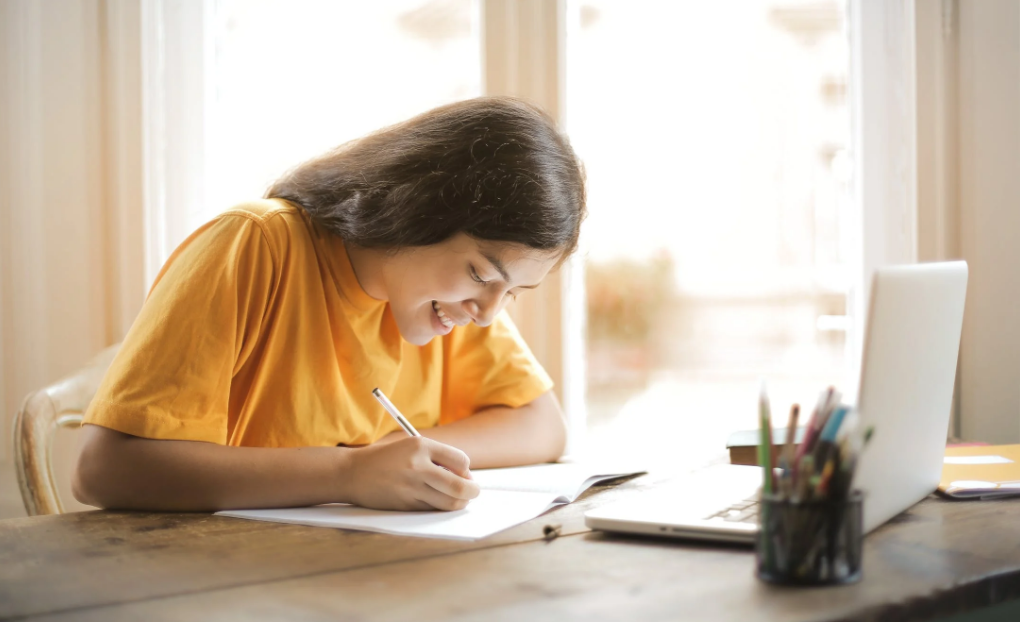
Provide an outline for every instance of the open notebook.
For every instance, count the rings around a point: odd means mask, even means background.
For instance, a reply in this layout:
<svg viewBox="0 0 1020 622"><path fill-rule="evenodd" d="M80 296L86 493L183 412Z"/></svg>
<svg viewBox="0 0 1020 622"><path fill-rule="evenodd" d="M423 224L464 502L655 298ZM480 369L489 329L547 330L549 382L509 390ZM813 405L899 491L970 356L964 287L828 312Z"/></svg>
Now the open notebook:
<svg viewBox="0 0 1020 622"><path fill-rule="evenodd" d="M637 474L642 472L608 472L580 464L567 463L472 471L472 475L481 488L481 493L462 510L449 512L437 511L412 512L376 510L345 504L332 504L300 508L240 510L220 511L217 515L275 522L370 531L390 534L466 540L473 540L485 537L536 517L552 507L574 501L584 490L599 482Z"/></svg>

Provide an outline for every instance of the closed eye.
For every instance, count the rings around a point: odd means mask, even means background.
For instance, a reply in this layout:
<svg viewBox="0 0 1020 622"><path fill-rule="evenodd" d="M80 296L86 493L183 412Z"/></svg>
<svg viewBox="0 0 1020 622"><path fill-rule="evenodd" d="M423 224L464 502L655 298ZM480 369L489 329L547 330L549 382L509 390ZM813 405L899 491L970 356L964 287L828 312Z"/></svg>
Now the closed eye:
<svg viewBox="0 0 1020 622"><path fill-rule="evenodd" d="M470 273L473 280L483 285L487 285L491 282L483 279L479 276L473 266L470 269Z"/></svg>

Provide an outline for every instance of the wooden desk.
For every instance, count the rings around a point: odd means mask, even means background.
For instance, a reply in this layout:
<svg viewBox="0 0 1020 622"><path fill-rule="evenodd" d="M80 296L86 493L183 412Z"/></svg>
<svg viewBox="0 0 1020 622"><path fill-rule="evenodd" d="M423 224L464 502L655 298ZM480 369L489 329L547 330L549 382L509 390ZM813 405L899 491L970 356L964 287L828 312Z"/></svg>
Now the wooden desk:
<svg viewBox="0 0 1020 622"><path fill-rule="evenodd" d="M226 620L230 619L351 620L733 620L738 622L820 620L928 620L1020 597L1020 501L950 502L928 498L866 539L863 582L853 586L816 589L780 588L759 583L753 576L753 554L749 549L618 537L585 530L582 512L625 494L642 494L654 484L645 476L613 488L595 488L577 502L486 540L466 543L264 523L203 515L96 512L0 521L0 619L65 620ZM561 523L563 536L544 541L543 526Z"/></svg>

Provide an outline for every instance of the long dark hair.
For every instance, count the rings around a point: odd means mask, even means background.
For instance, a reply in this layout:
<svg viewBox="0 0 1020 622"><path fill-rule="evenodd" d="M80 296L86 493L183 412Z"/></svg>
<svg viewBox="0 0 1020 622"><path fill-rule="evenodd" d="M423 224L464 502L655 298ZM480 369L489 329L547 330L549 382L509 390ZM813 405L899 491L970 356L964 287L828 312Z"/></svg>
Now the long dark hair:
<svg viewBox="0 0 1020 622"><path fill-rule="evenodd" d="M348 143L296 167L270 187L265 198L281 198L302 206L319 226L362 248L397 248L437 244L462 231L479 240L509 242L544 251L559 251L564 258L576 249L580 224L586 213L583 169L571 146L548 115L524 101L507 97L483 97L446 105Z"/></svg>

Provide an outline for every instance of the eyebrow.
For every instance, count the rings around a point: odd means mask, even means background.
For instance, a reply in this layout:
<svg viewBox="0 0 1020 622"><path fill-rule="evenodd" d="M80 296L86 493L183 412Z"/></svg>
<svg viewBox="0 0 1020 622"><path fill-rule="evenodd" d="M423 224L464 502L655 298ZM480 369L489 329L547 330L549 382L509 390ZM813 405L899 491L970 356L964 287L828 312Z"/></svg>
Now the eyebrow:
<svg viewBox="0 0 1020 622"><path fill-rule="evenodd" d="M509 285L513 287L510 277L503 263L498 257L482 252L482 255L500 275L503 280ZM537 283L536 285L526 286L517 286L522 289L534 289L538 287Z"/></svg>

